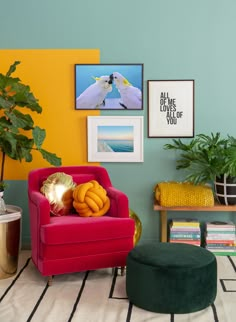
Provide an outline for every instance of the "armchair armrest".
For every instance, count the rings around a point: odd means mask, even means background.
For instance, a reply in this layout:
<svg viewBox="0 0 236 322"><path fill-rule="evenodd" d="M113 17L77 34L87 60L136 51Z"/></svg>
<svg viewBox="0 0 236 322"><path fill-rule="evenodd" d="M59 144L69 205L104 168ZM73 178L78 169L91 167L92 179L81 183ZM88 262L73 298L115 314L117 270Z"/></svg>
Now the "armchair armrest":
<svg viewBox="0 0 236 322"><path fill-rule="evenodd" d="M119 190L112 186L111 186L106 189L107 190L107 194L110 199L111 204L110 207L110 208L107 214L108 215L112 217L129 218L129 203L127 195L123 192Z"/></svg>
<svg viewBox="0 0 236 322"><path fill-rule="evenodd" d="M29 199L30 216L33 217L35 216L35 218L40 226L41 225L42 225L50 223L50 205L48 199L41 193L36 191L32 191L28 193Z"/></svg>

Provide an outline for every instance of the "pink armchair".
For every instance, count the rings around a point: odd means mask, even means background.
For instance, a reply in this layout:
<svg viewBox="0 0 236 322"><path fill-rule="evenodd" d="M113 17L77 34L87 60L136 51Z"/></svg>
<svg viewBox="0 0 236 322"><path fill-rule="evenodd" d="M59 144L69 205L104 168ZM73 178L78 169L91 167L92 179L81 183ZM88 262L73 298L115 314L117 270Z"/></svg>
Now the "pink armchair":
<svg viewBox="0 0 236 322"><path fill-rule="evenodd" d="M109 267L122 267L126 266L126 256L133 247L133 241L135 226L134 220L129 217L129 208L127 195L113 187L106 169L101 166L62 166L60 167L54 167L37 169L30 172L28 179L28 193L30 224L32 260L41 274L49 277L49 285L53 274L54 275L69 273L88 270L94 270ZM50 205L48 200L40 191L43 182L47 177L56 172L63 172L72 176L75 183L78 184L94 180L98 181L106 190L111 202L110 209L104 216L98 217L81 217L74 213L64 216L50 216Z"/></svg>

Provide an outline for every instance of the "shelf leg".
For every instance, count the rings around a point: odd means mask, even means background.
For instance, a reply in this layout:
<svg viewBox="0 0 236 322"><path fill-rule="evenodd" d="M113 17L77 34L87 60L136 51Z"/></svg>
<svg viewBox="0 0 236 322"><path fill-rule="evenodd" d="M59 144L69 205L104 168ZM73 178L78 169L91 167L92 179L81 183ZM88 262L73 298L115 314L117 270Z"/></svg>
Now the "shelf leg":
<svg viewBox="0 0 236 322"><path fill-rule="evenodd" d="M161 242L167 242L167 211L165 210L161 210L160 213L161 214L160 223L161 225L160 226Z"/></svg>

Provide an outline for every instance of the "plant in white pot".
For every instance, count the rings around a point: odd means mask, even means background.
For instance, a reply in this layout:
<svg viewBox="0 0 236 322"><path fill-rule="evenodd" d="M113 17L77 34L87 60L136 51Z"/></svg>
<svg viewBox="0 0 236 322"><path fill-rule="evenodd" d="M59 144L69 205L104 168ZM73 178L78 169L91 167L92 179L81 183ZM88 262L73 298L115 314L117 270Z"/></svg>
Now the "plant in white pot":
<svg viewBox="0 0 236 322"><path fill-rule="evenodd" d="M5 185L4 180L4 176L5 160L6 156L12 159L20 161L24 160L27 162L32 162L32 151L36 150L40 153L42 157L52 165L59 166L61 165L61 159L55 154L45 150L42 146L46 136L46 130L35 125L31 115L27 113L29 110L33 112L40 113L42 112L42 107L38 104L38 100L31 91L29 86L22 83L20 79L11 76L20 62L16 60L10 67L7 73L4 75L0 72L0 149L2 156L0 167L0 190L4 190Z"/></svg>
<svg viewBox="0 0 236 322"><path fill-rule="evenodd" d="M204 184L209 183L215 185L215 193L220 203L225 204L236 204L236 138L227 134L227 138L222 138L220 132L215 133L217 134L211 133L211 135L199 134L194 138L186 143L179 139L173 139L173 144L166 144L163 149L174 150L180 152L176 161L176 169L187 169L187 174L184 180L197 184ZM233 196L228 197L229 193Z"/></svg>

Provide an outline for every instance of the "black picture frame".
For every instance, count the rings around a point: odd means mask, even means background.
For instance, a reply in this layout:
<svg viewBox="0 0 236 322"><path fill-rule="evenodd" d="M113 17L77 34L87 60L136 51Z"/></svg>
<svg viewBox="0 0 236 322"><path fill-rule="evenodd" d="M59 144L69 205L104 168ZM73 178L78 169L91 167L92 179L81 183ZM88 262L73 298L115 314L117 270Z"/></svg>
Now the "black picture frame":
<svg viewBox="0 0 236 322"><path fill-rule="evenodd" d="M75 109L78 110L143 110L143 64L137 64L75 64Z"/></svg>
<svg viewBox="0 0 236 322"><path fill-rule="evenodd" d="M151 138L189 138L194 137L194 89L195 83L193 79L184 79L182 80L147 80L147 87L148 123L148 137Z"/></svg>

